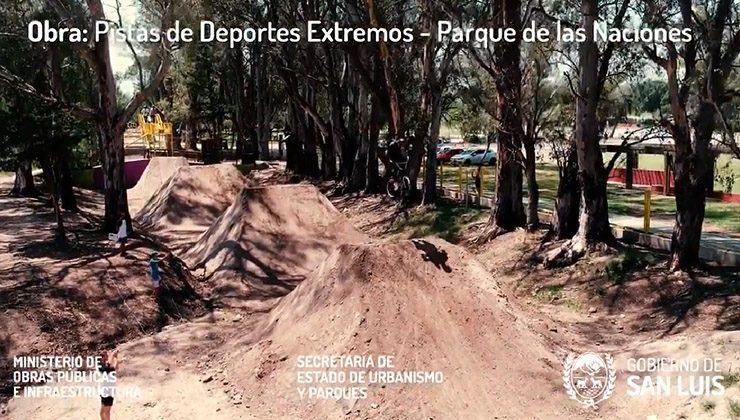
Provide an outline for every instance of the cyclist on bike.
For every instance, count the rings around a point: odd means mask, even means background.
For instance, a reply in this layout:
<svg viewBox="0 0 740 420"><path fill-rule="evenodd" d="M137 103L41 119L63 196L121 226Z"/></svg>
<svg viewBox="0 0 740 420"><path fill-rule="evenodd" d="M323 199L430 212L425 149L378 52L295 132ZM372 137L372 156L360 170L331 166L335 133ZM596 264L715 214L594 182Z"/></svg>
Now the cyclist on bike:
<svg viewBox="0 0 740 420"><path fill-rule="evenodd" d="M395 164L390 168L392 177L399 177L403 175L403 171L408 160L403 141L400 139L394 139L387 145L387 154L388 160Z"/></svg>

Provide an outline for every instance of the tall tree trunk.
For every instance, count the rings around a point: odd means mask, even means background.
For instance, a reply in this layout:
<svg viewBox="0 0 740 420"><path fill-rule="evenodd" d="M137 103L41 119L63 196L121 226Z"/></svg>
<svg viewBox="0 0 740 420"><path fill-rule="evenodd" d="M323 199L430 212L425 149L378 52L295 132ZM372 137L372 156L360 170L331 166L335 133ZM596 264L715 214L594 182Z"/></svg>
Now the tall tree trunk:
<svg viewBox="0 0 740 420"><path fill-rule="evenodd" d="M317 138L317 130L313 129L306 133L303 139L303 145L302 170L303 174L314 178L320 175L317 146L316 142Z"/></svg>
<svg viewBox="0 0 740 420"><path fill-rule="evenodd" d="M353 190L358 191L364 189L366 185L367 166L367 157L369 150L369 118L370 120L368 101L369 103L369 96L367 90L363 84L359 83L357 90L357 97L355 109L357 110L357 133L359 142L359 146L356 151L353 167L352 178L352 184Z"/></svg>
<svg viewBox="0 0 740 420"><path fill-rule="evenodd" d="M267 57L258 47L258 53L260 57L259 61L260 65L256 69L257 77L256 75L257 85L256 89L257 101L257 108L256 112L258 141L260 157L261 160L270 160L269 143L270 139L269 114L269 78L265 67L267 63Z"/></svg>
<svg viewBox="0 0 740 420"><path fill-rule="evenodd" d="M382 65L385 84L388 92L390 114L389 133L388 131L389 138L394 139L400 135L401 114L398 94L392 76L392 66L390 52L387 44L382 39L379 44L380 60ZM376 28L382 27L381 21L375 6L375 0L367 0L368 15L371 25Z"/></svg>
<svg viewBox="0 0 740 420"><path fill-rule="evenodd" d="M598 15L597 0L582 0L581 9L582 18L581 27L586 29L586 40L579 45L579 70L580 76L576 108L576 119L575 138L579 170L579 178L583 200L578 235L579 248L591 241L606 241L612 238L608 215L606 180L606 173L599 144L599 127L597 117L597 107L600 95L599 82L599 50L593 36L593 27Z"/></svg>
<svg viewBox="0 0 740 420"><path fill-rule="evenodd" d="M231 116L236 134L236 153L242 164L252 164L256 159L255 149L250 141L250 127L254 124L252 116L254 115L252 96L248 92L254 84L245 84L245 73L244 52L240 43L237 48L230 50L229 62L233 70L233 95L234 111Z"/></svg>
<svg viewBox="0 0 740 420"><path fill-rule="evenodd" d="M671 247L672 253L670 267L672 271L690 269L698 265L702 227L705 214L706 195L713 182L712 163L713 156L710 147L718 118L717 113L731 97L725 88L740 53L740 32L728 25L737 15L733 0L719 0L715 5L713 15L706 19L708 31L700 37L695 37L683 46L681 54L674 50L669 50L666 59L656 61L666 70L673 122L671 126L675 147L674 167L676 199L676 219L673 231ZM696 26L704 26L696 21L691 0L680 0L679 6L684 28L696 30ZM688 117L693 114L693 139L691 138ZM683 73L683 81L679 84L678 73L680 66ZM692 106L694 112L687 113L687 106ZM698 51L702 51L702 60L697 59ZM683 59L683 67L678 64L679 56ZM705 67L702 72L696 72L699 66ZM729 35L726 28L731 28Z"/></svg>
<svg viewBox="0 0 740 420"><path fill-rule="evenodd" d="M125 115L118 113L116 82L111 63L110 47L107 34L95 41L95 46L91 51L90 60L95 63L99 94L99 116L97 122L97 127L102 139L103 147L102 151L105 205L103 229L109 232L113 232L119 216L123 214L126 218L129 232L133 232L131 224L124 178L124 149L123 136L127 121ZM103 6L101 0L89 0L88 4L90 9L90 16L94 19L104 19ZM139 92L133 98L142 100L154 92L146 94ZM159 81L165 76L158 71ZM164 60L162 64L168 68L168 64ZM133 114L133 108L125 110ZM153 79L151 86L156 87ZM128 104L134 106L135 102Z"/></svg>
<svg viewBox="0 0 740 420"><path fill-rule="evenodd" d="M411 190L414 195L418 192L417 182L421 169L423 158L426 152L426 141L427 137L426 133L416 132L413 137L406 139L406 143L409 149L408 154L409 160L407 169L407 173L411 184ZM428 123L421 123L424 125L428 127Z"/></svg>
<svg viewBox="0 0 740 420"><path fill-rule="evenodd" d="M713 158L712 153L709 148L711 138L715 128L715 108L713 104L703 101L699 106L699 111L694 121L694 139L693 146L690 138L676 138L680 133L674 130L675 146L674 172L675 180L676 215L672 236L671 251L672 253L670 267L671 271L691 269L699 264L699 255L701 235L705 213L706 198L709 187L713 181L713 176L710 163Z"/></svg>
<svg viewBox="0 0 740 420"><path fill-rule="evenodd" d="M370 118L368 129L368 150L366 168L366 179L365 192L370 193L379 190L379 176L378 153L377 154L380 129L380 106L376 96L372 94Z"/></svg>
<svg viewBox="0 0 740 420"><path fill-rule="evenodd" d="M354 160L355 140L346 135L343 113L343 104L342 97L343 91L340 85L335 71L334 60L330 51L327 55L327 59L329 86L328 101L330 118L331 138L333 144L334 150L339 152L341 175L341 182L347 187L351 186L351 182L352 168Z"/></svg>
<svg viewBox="0 0 740 420"><path fill-rule="evenodd" d="M523 132L520 104L522 78L520 66L521 53L520 48L521 37L517 35L516 42L501 43L495 50L495 65L498 71L494 81L497 95L497 117L500 123L497 147L497 164L496 203L492 210L491 224L506 231L512 230L517 227L523 227L526 221L523 206L522 168L516 157L521 148ZM521 0L494 0L492 10L497 27L521 29Z"/></svg>
<svg viewBox="0 0 740 420"><path fill-rule="evenodd" d="M299 120L300 112L291 99L288 103L288 123L290 127L290 134L286 141L286 170L294 172L302 172L303 168L301 163L303 154L302 151L303 146L306 142L307 133L303 122Z"/></svg>
<svg viewBox="0 0 740 420"><path fill-rule="evenodd" d="M529 148L525 143L526 156L524 165L528 191L527 218L527 227L529 231L535 231L540 225L538 210L539 212L539 186L536 179L536 167L534 155L534 146L531 147L531 156Z"/></svg>
<svg viewBox="0 0 740 420"><path fill-rule="evenodd" d="M129 233L133 231L128 207L127 196L127 192L125 186L123 135L122 131L113 127L109 124L103 122L99 124L98 129L103 139L104 148L103 163L105 212L103 229L108 232L112 232L116 229L116 224L120 216L124 215L126 219Z"/></svg>
<svg viewBox="0 0 740 420"><path fill-rule="evenodd" d="M578 169L576 152L574 146L570 146L565 161L561 163L559 183L555 203L555 207L552 218L552 227L555 234L558 239L568 239L574 236L578 230L578 221L581 197L580 186L578 179Z"/></svg>
<svg viewBox="0 0 740 420"><path fill-rule="evenodd" d="M189 150L198 151L197 145L198 137L198 122L193 118L189 118L186 123L186 146Z"/></svg>
<svg viewBox="0 0 740 420"><path fill-rule="evenodd" d="M366 178L367 170L366 166L367 162L367 157L369 148L367 131L366 131L360 135L360 144L357 149L353 165L352 176L352 191L361 191L366 185Z"/></svg>
<svg viewBox="0 0 740 420"><path fill-rule="evenodd" d="M430 129L430 134L426 144L426 152L427 158L426 162L424 186L423 203L428 205L437 201L437 191L436 187L437 179L437 145L441 125L442 103L442 91L435 91L433 94L432 111Z"/></svg>
<svg viewBox="0 0 740 420"><path fill-rule="evenodd" d="M417 188L417 180L422 168L421 167L424 155L427 154L427 163L431 157L428 150L437 147L430 144L430 126L432 117L435 89L437 94L442 95L436 87L435 57L436 53L436 37L430 35L424 41L420 66L421 80L418 119L414 132L414 138L409 142L410 146L409 162L407 170L411 185L411 189L415 192ZM420 1L421 21L421 31L432 32L432 13L430 0ZM433 200L432 195L428 199Z"/></svg>
<svg viewBox="0 0 740 420"><path fill-rule="evenodd" d="M11 195L17 195L27 197L38 195L38 191L34 184L31 165L31 162L27 160L23 160L18 163L16 170L14 184L10 192Z"/></svg>
<svg viewBox="0 0 740 420"><path fill-rule="evenodd" d="M521 92L522 73L519 65L521 53L520 48L521 39L517 36L516 42L503 43L495 49L495 65L498 70L495 79L497 103L496 115L500 123L498 138L496 178L496 204L492 210L490 224L506 231L523 226L526 222L522 200L522 168L517 159L517 153L521 148L522 130L522 119L519 107ZM491 11L499 28L521 28L521 2L517 0L495 0Z"/></svg>
<svg viewBox="0 0 740 420"><path fill-rule="evenodd" d="M77 210L77 202L74 192L72 176L69 164L69 150L60 150L57 154L57 166L58 164L60 194L62 207L67 210L73 211Z"/></svg>
<svg viewBox="0 0 740 420"><path fill-rule="evenodd" d="M45 182L50 191L52 205L54 212L56 224L55 229L54 241L58 244L63 245L67 243L62 211L60 205L59 182L59 171L54 169L56 165L53 157L46 155L42 155L39 160L41 164Z"/></svg>
<svg viewBox="0 0 740 420"><path fill-rule="evenodd" d="M261 134L260 143L265 146L268 151L268 157L269 155L269 145L272 139L272 106L271 101L268 96L264 111L262 115L263 119L261 127Z"/></svg>
<svg viewBox="0 0 740 420"><path fill-rule="evenodd" d="M512 150L519 145L513 132L504 132L504 130L516 130L511 125L511 117L504 116L498 138L497 151L496 203L493 209L491 222L496 226L504 230L508 231L525 225L526 219L522 202L523 194L522 181L523 183L522 169L515 154ZM505 115L511 111L499 110Z"/></svg>

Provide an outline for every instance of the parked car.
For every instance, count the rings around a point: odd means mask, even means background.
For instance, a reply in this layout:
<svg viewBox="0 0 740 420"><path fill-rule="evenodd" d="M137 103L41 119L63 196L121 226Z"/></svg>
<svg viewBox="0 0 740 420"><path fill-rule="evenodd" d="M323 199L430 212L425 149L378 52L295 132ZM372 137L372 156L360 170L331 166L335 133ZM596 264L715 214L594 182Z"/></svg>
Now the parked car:
<svg viewBox="0 0 740 420"><path fill-rule="evenodd" d="M483 149L471 148L466 150L454 156L450 159L450 163L454 165L460 165L464 164L467 165L471 164L473 157L478 154L482 154L484 151Z"/></svg>
<svg viewBox="0 0 740 420"><path fill-rule="evenodd" d="M492 149L487 152L483 149L475 148L465 150L461 153L456 155L451 158L450 163L456 165L476 165L481 163L490 165L494 165L496 162L496 153Z"/></svg>
<svg viewBox="0 0 740 420"><path fill-rule="evenodd" d="M471 161L470 164L475 165L483 164L492 166L496 164L496 152L490 148L486 153L484 148L483 150L482 148L481 153L475 155L471 157Z"/></svg>
<svg viewBox="0 0 740 420"><path fill-rule="evenodd" d="M460 153L465 149L460 148L448 147L444 147L437 155L437 161L443 163L449 162L451 158Z"/></svg>

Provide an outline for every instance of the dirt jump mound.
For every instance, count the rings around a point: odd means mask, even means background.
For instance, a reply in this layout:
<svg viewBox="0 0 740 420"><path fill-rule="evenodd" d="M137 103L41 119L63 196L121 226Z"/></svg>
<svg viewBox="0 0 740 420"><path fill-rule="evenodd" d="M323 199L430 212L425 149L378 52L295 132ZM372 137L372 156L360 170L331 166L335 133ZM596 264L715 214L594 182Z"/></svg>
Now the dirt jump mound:
<svg viewBox="0 0 740 420"><path fill-rule="evenodd" d="M204 166L185 166L178 168L166 182L160 186L136 215L135 220L143 227L145 232L155 235L174 251L179 253L193 245L197 240L226 209L231 205L238 194L249 182L234 165L227 164Z"/></svg>
<svg viewBox="0 0 740 420"><path fill-rule="evenodd" d="M150 160L138 181L134 187L128 190L129 208L132 215L137 213L155 192L160 189L179 168L189 165L187 160L183 157L155 157Z"/></svg>
<svg viewBox="0 0 740 420"><path fill-rule="evenodd" d="M556 419L569 417L568 404L552 390L562 388L560 362L540 334L530 328L485 269L466 251L437 238L394 243L341 244L312 274L278 304L255 332L245 338L241 350L224 361L231 378L238 378L240 387L249 390L249 401L244 401L259 418L312 418L443 419L464 418L487 419L499 418ZM353 381L353 372L365 372L364 381ZM339 372L344 372L345 383L338 379ZM387 366L388 357L392 358L392 368Z"/></svg>
<svg viewBox="0 0 740 420"><path fill-rule="evenodd" d="M339 243L366 241L366 236L355 229L314 185L300 184L243 189L231 206L219 217L184 257L191 270L202 270L201 274L209 281L214 291L222 300L233 298L232 305L240 306L244 299L266 301L284 295L291 290L325 259Z"/></svg>

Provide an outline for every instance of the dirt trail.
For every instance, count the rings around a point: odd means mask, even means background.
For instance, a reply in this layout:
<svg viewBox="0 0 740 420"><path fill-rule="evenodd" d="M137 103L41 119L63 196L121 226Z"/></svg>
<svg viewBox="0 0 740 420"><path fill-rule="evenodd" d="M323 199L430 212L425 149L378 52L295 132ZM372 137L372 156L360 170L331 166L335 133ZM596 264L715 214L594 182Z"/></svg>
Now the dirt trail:
<svg viewBox="0 0 740 420"><path fill-rule="evenodd" d="M205 166L184 166L177 168L168 180L159 186L135 216L135 220L142 228L143 232L155 236L176 253L181 253L190 248L197 240L232 203L241 189L253 183L244 177L234 165L228 164Z"/></svg>
<svg viewBox="0 0 740 420"><path fill-rule="evenodd" d="M190 323L166 329L158 334L129 342L120 346L119 351L123 358L119 371L120 379L116 382L119 389L138 390L139 395L116 398L113 409L113 419L161 420L166 419L258 419L241 406L233 403L240 394L227 388L222 382L206 381L200 372L227 335L233 335L247 323L235 324L229 319L219 318L212 315ZM100 402L99 398L78 397L58 399L15 399L11 401L8 414L9 419L62 420L97 419Z"/></svg>
<svg viewBox="0 0 740 420"><path fill-rule="evenodd" d="M224 305L240 307L262 301L268 302L289 292L325 259L339 243L364 241L368 238L352 226L314 186L306 184L275 186L244 189L230 206L199 239L183 257L188 266L205 279Z"/></svg>
<svg viewBox="0 0 740 420"><path fill-rule="evenodd" d="M155 157L150 160L136 185L127 191L129 203L129 208L131 215L135 215L161 186L166 183L179 168L190 165L185 157Z"/></svg>

